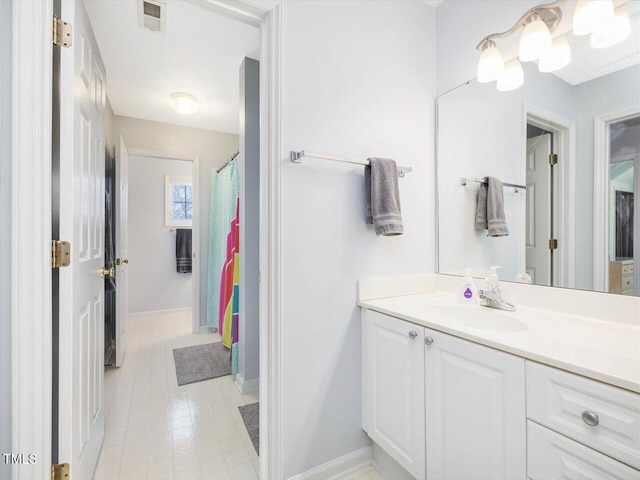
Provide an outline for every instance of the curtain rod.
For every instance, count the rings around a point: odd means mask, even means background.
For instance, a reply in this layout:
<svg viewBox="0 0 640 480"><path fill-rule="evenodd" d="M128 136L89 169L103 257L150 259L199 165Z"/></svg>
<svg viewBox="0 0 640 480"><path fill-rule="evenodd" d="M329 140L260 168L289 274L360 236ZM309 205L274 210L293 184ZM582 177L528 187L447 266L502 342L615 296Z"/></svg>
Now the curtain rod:
<svg viewBox="0 0 640 480"><path fill-rule="evenodd" d="M239 155L239 151L237 151L228 161L215 171L217 172L215 173L219 173L225 168Z"/></svg>

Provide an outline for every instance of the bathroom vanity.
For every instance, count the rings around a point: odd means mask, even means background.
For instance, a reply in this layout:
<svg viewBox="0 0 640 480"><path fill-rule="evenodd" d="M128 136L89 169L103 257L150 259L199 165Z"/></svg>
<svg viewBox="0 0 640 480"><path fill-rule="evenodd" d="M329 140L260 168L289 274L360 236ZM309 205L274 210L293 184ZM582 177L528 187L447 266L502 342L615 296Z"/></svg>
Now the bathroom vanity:
<svg viewBox="0 0 640 480"><path fill-rule="evenodd" d="M363 407L362 426L374 443L416 479L529 479L533 480L603 478L640 480L640 327L637 318L618 323L518 305L518 312L504 312L475 305L458 305L451 280L439 274L428 280L404 282L406 289L393 283L360 283L359 303L362 309ZM618 313L640 315L640 310L629 304Z"/></svg>

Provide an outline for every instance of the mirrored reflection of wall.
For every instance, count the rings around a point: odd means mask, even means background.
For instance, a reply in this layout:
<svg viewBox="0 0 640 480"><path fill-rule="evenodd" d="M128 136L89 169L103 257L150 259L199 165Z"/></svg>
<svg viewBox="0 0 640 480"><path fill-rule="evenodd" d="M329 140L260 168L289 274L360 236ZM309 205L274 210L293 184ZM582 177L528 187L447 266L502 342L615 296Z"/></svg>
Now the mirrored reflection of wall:
<svg viewBox="0 0 640 480"><path fill-rule="evenodd" d="M460 186L460 177L477 177L494 176L506 182L521 184L527 183L526 161L527 109L573 126L574 137L569 148L575 161L573 169L549 191L558 197L557 219L550 223L555 226L554 237L570 256L571 272L559 270L562 274L557 285L593 290L593 223L594 209L609 207L594 204L594 118L634 105L640 105L640 65L635 65L595 79L572 85L554 75L539 73L535 64L525 63L525 85L513 92L498 92L493 84L479 84L474 80L438 97L438 170L439 206L439 272L459 274L469 266L481 271L492 265L502 265L501 278L513 281L518 274L526 272L527 193L504 188L505 213L511 236L499 238L486 237L486 232L473 229L478 185ZM556 141L553 152L560 154L559 162L568 162L570 158L563 158L563 145Z"/></svg>

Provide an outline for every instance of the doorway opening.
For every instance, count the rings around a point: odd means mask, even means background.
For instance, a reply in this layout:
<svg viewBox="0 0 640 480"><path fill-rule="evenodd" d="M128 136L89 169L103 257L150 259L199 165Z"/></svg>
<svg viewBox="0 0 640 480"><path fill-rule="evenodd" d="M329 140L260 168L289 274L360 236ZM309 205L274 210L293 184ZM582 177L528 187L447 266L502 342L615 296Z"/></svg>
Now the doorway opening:
<svg viewBox="0 0 640 480"><path fill-rule="evenodd" d="M575 122L530 105L525 107L525 141L523 166L527 185L525 212L525 259L526 271L531 278L531 283L538 285L567 287L571 288L575 283L574 233L575 213L573 198L575 190Z"/></svg>

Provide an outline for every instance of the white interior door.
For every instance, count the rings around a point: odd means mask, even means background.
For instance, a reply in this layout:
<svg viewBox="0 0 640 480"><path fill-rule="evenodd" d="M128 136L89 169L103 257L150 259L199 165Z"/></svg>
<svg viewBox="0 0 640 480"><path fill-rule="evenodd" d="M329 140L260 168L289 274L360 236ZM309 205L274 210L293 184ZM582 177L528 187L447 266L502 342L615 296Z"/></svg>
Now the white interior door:
<svg viewBox="0 0 640 480"><path fill-rule="evenodd" d="M115 244L116 260L116 366L121 367L124 358L127 342L126 330L128 311L128 193L128 153L122 137L120 137L116 153L115 201L116 205L116 240Z"/></svg>
<svg viewBox="0 0 640 480"><path fill-rule="evenodd" d="M104 252L105 162L104 120L106 72L83 3L79 1L63 0L61 7L62 18L71 23L73 30L72 47L60 49L60 153L60 238L71 240L71 267L60 270L60 300L59 461L70 463L72 479L92 479L104 435L104 400L103 395L104 373Z"/></svg>
<svg viewBox="0 0 640 480"><path fill-rule="evenodd" d="M532 279L532 283L539 285L551 285L551 252L549 248L549 240L551 236L551 167L549 163L549 156L551 152L551 134L544 134L527 140L526 175L526 270Z"/></svg>

